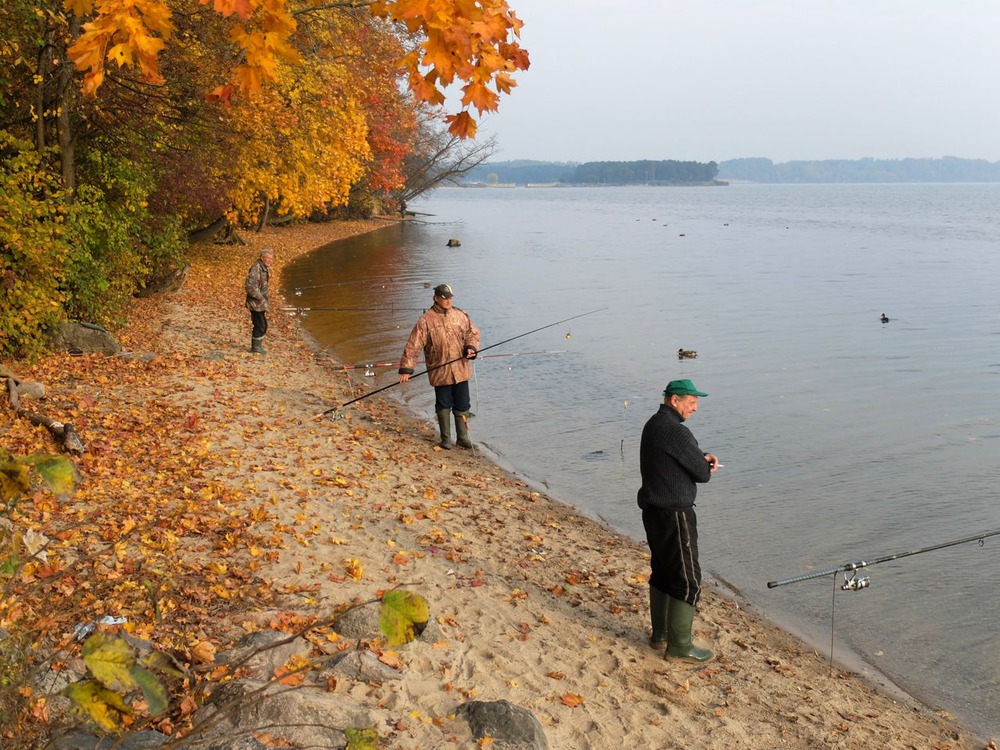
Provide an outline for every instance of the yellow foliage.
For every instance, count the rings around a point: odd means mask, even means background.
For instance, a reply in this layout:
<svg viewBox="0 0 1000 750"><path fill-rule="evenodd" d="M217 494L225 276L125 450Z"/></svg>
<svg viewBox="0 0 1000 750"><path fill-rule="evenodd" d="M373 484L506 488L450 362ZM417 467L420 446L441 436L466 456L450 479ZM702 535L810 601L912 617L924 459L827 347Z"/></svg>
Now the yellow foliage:
<svg viewBox="0 0 1000 750"><path fill-rule="evenodd" d="M123 693L135 689L138 685L131 672L135 664L135 654L131 646L123 639L98 631L88 639L83 648L84 661L96 680L109 689Z"/></svg>
<svg viewBox="0 0 1000 750"><path fill-rule="evenodd" d="M234 137L227 150L230 179L229 196L236 214L246 221L255 221L267 202L276 214L302 217L330 206L346 204L352 187L364 176L366 165L372 160L366 113L356 97L351 75L337 59L320 59L308 67L293 68L287 63L277 65L272 72L276 85L262 90L252 99L241 99L225 113ZM330 49L343 48L337 40L351 38L342 24L329 24L311 32ZM243 75L253 75L254 71L246 67Z"/></svg>
<svg viewBox="0 0 1000 750"><path fill-rule="evenodd" d="M429 618L429 608L426 599L418 594L394 589L383 596L380 611L380 628L392 646L399 646L414 640L425 628Z"/></svg>
<svg viewBox="0 0 1000 750"><path fill-rule="evenodd" d="M89 680L84 682L74 683L68 686L65 691L67 696L71 699L77 710L99 727L108 732L119 732L123 727L123 718L131 715L132 711L121 696L114 692L103 687L96 680Z"/></svg>

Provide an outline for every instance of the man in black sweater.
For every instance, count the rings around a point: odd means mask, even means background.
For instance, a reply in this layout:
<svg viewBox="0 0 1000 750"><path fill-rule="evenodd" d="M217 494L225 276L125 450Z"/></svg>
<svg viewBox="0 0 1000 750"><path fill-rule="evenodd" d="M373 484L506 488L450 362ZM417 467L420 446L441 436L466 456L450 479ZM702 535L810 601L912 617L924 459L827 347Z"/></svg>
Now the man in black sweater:
<svg viewBox="0 0 1000 750"><path fill-rule="evenodd" d="M642 482L637 498L651 554L650 599L652 634L650 643L654 647L667 646L665 656L702 662L712 658L712 651L694 646L691 633L696 604L700 595L701 571L698 556L696 515L694 508L698 483L707 483L719 465L716 455L702 452L692 432L682 423L697 411L699 398L709 395L697 390L690 379L669 382L664 391L664 402L643 428L640 446L640 470Z"/></svg>

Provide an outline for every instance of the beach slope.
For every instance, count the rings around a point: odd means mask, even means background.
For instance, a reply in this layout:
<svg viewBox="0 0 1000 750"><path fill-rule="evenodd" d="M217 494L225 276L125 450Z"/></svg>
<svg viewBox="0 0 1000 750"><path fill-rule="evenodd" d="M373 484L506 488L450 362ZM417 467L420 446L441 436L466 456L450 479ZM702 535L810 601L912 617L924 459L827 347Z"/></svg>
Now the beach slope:
<svg viewBox="0 0 1000 750"><path fill-rule="evenodd" d="M645 546L540 494L472 451L437 449L432 428L378 396L319 419L313 417L371 389L371 383L314 346L274 296L265 356L251 354L249 316L243 306L242 279L262 246L277 250L271 286L280 287L281 266L317 246L380 226L373 222L342 222L267 230L247 237L248 245L195 247L186 283L178 292L139 301L128 327L118 334L124 349L158 364L157 377L144 380L133 375L139 359L129 360L129 381L112 365L73 368L73 379L48 385L57 404L60 388L86 394L92 430L80 428L85 442L96 440L102 398L174 405L181 427L198 437L178 443L177 451L197 452L196 476L232 514L255 521L265 552L248 546L241 559L273 592L265 612L232 603L199 625L203 636L219 646L261 623L327 616L345 603L369 601L397 586L423 594L429 604L434 637L409 644L390 659L401 680L332 682L329 687L351 697L378 718L379 748L480 748L456 709L468 700L507 700L535 714L552 749L605 748L983 748L986 743L957 726L947 714L922 707L844 668L710 585L695 622L695 639L717 651L717 659L703 666L668 661L649 647ZM115 455L99 453L88 460L88 475L114 480ZM185 553L213 561L212 546L192 546Z"/></svg>

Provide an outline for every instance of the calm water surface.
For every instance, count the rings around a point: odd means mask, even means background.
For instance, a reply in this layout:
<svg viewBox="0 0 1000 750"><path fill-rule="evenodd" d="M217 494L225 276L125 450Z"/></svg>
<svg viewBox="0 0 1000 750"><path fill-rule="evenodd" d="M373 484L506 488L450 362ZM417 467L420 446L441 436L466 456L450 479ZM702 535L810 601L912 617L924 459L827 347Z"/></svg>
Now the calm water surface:
<svg viewBox="0 0 1000 750"><path fill-rule="evenodd" d="M315 309L303 320L312 334L347 364L397 361L406 337L437 283L448 282L483 333L483 346L595 309L607 308L495 348L476 364L471 433L523 476L543 484L548 494L641 540L637 455L641 426L657 407L666 381L687 376L709 395L689 423L703 448L719 455L725 467L698 494L704 568L768 613L829 648L834 585L829 577L768 590L767 581L956 539L1000 527L996 490L1000 471L1000 185L851 185L666 188L441 190L417 206L422 220L331 246L298 261L283 278L285 287L305 287L294 303ZM836 595L836 647L860 654L907 690L984 734L1000 734L1000 609L994 591L1000 568L1000 536L871 567L871 589ZM386 392L432 420L433 392L422 378ZM396 380L392 366L370 381L381 386ZM698 350L698 359L678 361L677 348ZM461 239L461 248L446 248L449 237Z"/></svg>

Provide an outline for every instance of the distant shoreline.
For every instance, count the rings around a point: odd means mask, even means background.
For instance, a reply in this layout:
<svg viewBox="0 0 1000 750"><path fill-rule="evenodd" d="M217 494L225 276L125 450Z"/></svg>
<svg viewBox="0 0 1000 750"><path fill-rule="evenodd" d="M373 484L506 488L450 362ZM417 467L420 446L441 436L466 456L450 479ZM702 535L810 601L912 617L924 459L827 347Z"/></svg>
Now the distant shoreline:
<svg viewBox="0 0 1000 750"><path fill-rule="evenodd" d="M670 160L596 161L582 162L553 162L524 160L481 163L465 174L466 184L483 183L534 185L557 183L561 186L639 184L692 184L740 182L763 184L819 184L832 183L865 184L922 183L1000 183L1000 162L946 156L939 158L798 160L777 163L768 158L758 157L703 162Z"/></svg>
<svg viewBox="0 0 1000 750"><path fill-rule="evenodd" d="M728 186L730 182L723 180L714 180L710 181L688 182L632 182L610 183L570 183L557 181L553 182L525 183L485 183L481 182L471 183L464 183L450 187L477 189L541 188L582 188L605 187L634 187L638 186L655 187L709 187Z"/></svg>

